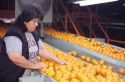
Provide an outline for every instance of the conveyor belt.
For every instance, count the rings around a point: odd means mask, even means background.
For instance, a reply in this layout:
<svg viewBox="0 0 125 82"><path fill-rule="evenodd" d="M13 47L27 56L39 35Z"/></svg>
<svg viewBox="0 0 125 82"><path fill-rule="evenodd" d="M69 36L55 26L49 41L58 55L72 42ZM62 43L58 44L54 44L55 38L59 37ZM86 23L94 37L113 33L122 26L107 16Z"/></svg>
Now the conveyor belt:
<svg viewBox="0 0 125 82"><path fill-rule="evenodd" d="M37 70L33 70L35 71L33 74L33 76L40 76L43 80L44 81L40 80L43 82L57 82L55 80L44 73ZM32 74L31 75L32 77ZM20 81L19 80L19 82L20 82ZM21 80L21 82L22 82L22 81Z"/></svg>
<svg viewBox="0 0 125 82"><path fill-rule="evenodd" d="M54 79L44 74L44 82L56 82Z"/></svg>
<svg viewBox="0 0 125 82"><path fill-rule="evenodd" d="M56 82L55 80L47 76L47 75L45 75L43 72L42 74L44 74L44 82ZM60 48L62 50L62 49L65 49L65 51L67 51L68 52L69 50L72 50L72 48L67 47L65 48L65 45L64 46L60 46ZM47 40L50 40L50 37L51 37L52 40L52 37L51 36L48 36L46 38L45 41L49 42ZM124 78L124 76L123 75L118 74L119 77ZM52 46L53 48L60 49L55 47L55 46ZM85 64L89 64L90 63L84 62ZM81 56L82 54L80 54L82 51L79 53ZM53 44L53 42L50 43ZM68 48L67 50L66 48ZM56 43L56 42L55 42ZM51 46L51 45L50 46ZM68 46L68 45L67 45ZM75 49L74 49L75 50ZM64 50L63 51L64 51ZM92 56L93 57L93 56ZM97 59L97 58L96 59ZM82 61L82 60L81 60Z"/></svg>
<svg viewBox="0 0 125 82"><path fill-rule="evenodd" d="M67 52L73 50L77 51L80 57L82 54L89 54L89 56L94 58L99 59L105 60L108 64L110 64L117 69L121 68L125 68L125 62L123 61L122 61L115 59L112 58L101 54L90 50L79 46L65 41L61 40L49 35L45 35L45 42L46 42L55 47L65 52Z"/></svg>

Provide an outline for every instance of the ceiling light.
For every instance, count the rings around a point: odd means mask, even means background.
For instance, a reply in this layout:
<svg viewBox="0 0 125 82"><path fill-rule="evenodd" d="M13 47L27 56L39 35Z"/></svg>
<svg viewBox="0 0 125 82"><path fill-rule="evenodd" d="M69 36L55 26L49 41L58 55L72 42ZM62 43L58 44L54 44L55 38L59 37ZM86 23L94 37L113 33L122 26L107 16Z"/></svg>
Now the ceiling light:
<svg viewBox="0 0 125 82"><path fill-rule="evenodd" d="M81 1L72 2L75 4L79 4L81 6L85 6L98 4L106 3L110 2L119 1L117 0L85 0Z"/></svg>

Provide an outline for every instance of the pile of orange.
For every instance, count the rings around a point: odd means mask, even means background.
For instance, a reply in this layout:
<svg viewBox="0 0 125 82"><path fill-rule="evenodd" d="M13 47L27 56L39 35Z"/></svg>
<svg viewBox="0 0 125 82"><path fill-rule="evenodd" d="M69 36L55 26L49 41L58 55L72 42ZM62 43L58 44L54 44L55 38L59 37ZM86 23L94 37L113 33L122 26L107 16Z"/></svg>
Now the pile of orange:
<svg viewBox="0 0 125 82"><path fill-rule="evenodd" d="M109 44L105 44L107 43L103 44L100 42L93 39L88 38L81 36L80 36L73 34L65 32L60 32L55 30L51 28L46 28L45 31L45 33L55 37L69 42L80 46L88 49L99 53L113 58L116 59L120 60L125 61L125 54L124 56L125 49L118 49L114 48Z"/></svg>
<svg viewBox="0 0 125 82"><path fill-rule="evenodd" d="M49 61L43 58L40 58L40 61L43 62L48 65L48 68L41 68L40 71L43 72L49 76L56 80L56 82L125 82L125 79L120 78L116 73L114 73L110 70L106 69L96 66L95 66L92 64L85 64L84 61L81 60L65 53L52 47L47 44L44 44L45 48L54 55L60 59L64 60L68 62L69 63L65 65L61 65L53 61ZM104 64L105 63L104 61L100 61L100 64Z"/></svg>
<svg viewBox="0 0 125 82"><path fill-rule="evenodd" d="M86 62L90 63L96 66L106 69L113 71L114 68L111 66L107 66L105 61L104 60L100 60L98 61L95 59L91 58L88 56L83 55L79 58L82 58L80 59Z"/></svg>

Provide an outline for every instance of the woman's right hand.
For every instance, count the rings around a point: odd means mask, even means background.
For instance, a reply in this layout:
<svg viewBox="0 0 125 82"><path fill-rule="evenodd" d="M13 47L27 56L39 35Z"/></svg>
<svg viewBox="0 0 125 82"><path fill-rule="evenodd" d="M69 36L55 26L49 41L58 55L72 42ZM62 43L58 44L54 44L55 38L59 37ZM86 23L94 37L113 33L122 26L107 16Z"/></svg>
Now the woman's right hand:
<svg viewBox="0 0 125 82"><path fill-rule="evenodd" d="M44 63L40 62L38 63L37 63L33 65L33 69L38 69L42 67L47 68L48 66Z"/></svg>

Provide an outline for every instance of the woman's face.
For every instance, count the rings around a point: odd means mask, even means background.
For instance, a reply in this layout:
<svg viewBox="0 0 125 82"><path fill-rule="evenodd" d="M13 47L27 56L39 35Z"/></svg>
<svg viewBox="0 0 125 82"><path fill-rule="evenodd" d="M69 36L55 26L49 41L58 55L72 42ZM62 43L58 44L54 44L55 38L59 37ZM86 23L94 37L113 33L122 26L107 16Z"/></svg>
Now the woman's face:
<svg viewBox="0 0 125 82"><path fill-rule="evenodd" d="M33 32L37 27L39 23L39 19L37 18L33 18L35 19L30 20L32 21L24 22L28 31L31 32Z"/></svg>

